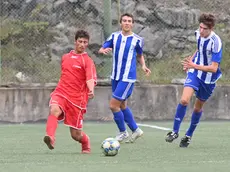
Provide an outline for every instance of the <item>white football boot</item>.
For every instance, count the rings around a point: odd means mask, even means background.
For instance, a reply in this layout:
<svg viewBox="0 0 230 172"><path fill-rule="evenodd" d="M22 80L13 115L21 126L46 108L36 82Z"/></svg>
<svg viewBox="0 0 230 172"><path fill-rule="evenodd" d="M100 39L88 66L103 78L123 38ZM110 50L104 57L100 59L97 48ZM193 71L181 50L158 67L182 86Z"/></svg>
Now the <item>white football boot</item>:
<svg viewBox="0 0 230 172"><path fill-rule="evenodd" d="M143 135L145 133L138 127L132 134L130 138L127 142L128 143L134 143L136 139L137 139Z"/></svg>
<svg viewBox="0 0 230 172"><path fill-rule="evenodd" d="M126 131L118 133L118 135L114 138L118 141L121 142L129 138L129 133L127 131L126 129Z"/></svg>

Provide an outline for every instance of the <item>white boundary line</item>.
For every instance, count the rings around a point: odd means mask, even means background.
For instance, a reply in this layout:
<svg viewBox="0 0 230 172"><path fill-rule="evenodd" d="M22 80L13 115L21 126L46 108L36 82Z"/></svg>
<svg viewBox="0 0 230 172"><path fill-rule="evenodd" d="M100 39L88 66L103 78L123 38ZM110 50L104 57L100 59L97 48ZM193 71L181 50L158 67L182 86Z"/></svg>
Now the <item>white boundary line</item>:
<svg viewBox="0 0 230 172"><path fill-rule="evenodd" d="M145 124L141 124L137 123L138 126L140 126L152 128L166 131L172 131L172 129L158 126Z"/></svg>

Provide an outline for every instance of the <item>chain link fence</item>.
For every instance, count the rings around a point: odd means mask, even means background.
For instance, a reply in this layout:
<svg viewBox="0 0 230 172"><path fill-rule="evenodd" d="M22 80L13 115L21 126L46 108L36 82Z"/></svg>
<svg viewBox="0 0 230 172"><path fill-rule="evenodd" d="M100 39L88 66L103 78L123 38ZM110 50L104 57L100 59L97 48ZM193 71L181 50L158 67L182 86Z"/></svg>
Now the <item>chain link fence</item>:
<svg viewBox="0 0 230 172"><path fill-rule="evenodd" d="M54 83L58 82L60 74L60 64L61 56L74 48L74 34L79 29L83 29L89 31L91 37L88 52L95 62L97 67L98 77L102 79L109 78L112 65L112 61L111 56L104 56L97 53L103 42L110 33L120 29L119 22L119 16L126 11L134 15L135 21L133 31L143 37L145 41L144 52L147 64L152 71L152 75L146 78L138 67L138 79L143 82L148 82L160 84L166 84L174 82L181 82L175 80L185 78L185 74L182 70L180 62L186 56L192 55L196 48L194 32L198 27L198 17L201 12L211 12L217 17L218 21L215 28L216 33L222 38L224 48L223 53L223 60L221 66L223 72L223 76L220 82L226 84L230 82L230 0L204 0L202 1L194 0L113 0L19 0L15 1L7 0L2 0L0 16L1 22L1 28L0 81L1 85L41 83Z"/></svg>

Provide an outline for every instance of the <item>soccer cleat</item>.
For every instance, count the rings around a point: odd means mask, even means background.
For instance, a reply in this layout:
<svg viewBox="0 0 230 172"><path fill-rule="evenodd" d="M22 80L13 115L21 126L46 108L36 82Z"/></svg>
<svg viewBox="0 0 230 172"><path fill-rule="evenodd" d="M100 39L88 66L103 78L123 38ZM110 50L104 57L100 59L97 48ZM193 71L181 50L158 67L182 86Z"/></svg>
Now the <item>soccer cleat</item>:
<svg viewBox="0 0 230 172"><path fill-rule="evenodd" d="M122 132L121 132L114 138L118 141L121 142L127 139L128 139L129 135L130 134L126 131Z"/></svg>
<svg viewBox="0 0 230 172"><path fill-rule="evenodd" d="M188 136L185 135L181 140L180 145L178 146L183 147L188 147L188 146L191 142L191 138L192 137Z"/></svg>
<svg viewBox="0 0 230 172"><path fill-rule="evenodd" d="M46 144L50 150L54 149L54 139L53 139L49 136L45 136L43 140Z"/></svg>
<svg viewBox="0 0 230 172"><path fill-rule="evenodd" d="M137 128L132 134L130 138L127 142L128 143L134 143L135 141L136 140L144 134L144 132L139 128Z"/></svg>
<svg viewBox="0 0 230 172"><path fill-rule="evenodd" d="M173 140L177 139L179 135L179 134L172 131L170 132L166 135L165 141L166 139L166 142L170 142L169 143L173 142Z"/></svg>
<svg viewBox="0 0 230 172"><path fill-rule="evenodd" d="M82 154L90 154L91 152L90 144L90 140L88 136L86 137L88 137L88 141L86 143L82 143Z"/></svg>

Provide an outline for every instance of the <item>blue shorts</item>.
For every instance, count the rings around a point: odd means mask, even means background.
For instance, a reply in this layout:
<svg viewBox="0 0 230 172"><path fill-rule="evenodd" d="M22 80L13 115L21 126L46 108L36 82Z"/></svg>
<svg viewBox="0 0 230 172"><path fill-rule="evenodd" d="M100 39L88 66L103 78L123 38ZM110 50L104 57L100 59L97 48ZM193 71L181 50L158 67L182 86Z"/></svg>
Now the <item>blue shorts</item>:
<svg viewBox="0 0 230 172"><path fill-rule="evenodd" d="M126 100L132 93L134 87L134 83L129 82L125 82L121 81L111 80L112 88L112 94L113 98L118 99L116 100L122 101Z"/></svg>
<svg viewBox="0 0 230 172"><path fill-rule="evenodd" d="M205 83L196 76L196 74L192 73L189 72L186 79L185 84L184 82L184 87L190 87L194 89L196 94L196 96L199 100L204 101L206 101L212 94L215 88L216 84L207 84Z"/></svg>

